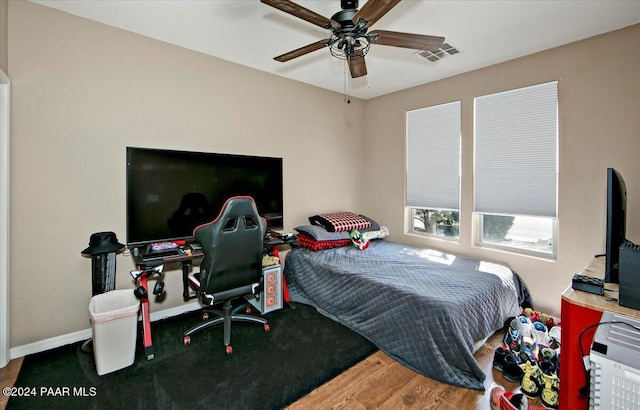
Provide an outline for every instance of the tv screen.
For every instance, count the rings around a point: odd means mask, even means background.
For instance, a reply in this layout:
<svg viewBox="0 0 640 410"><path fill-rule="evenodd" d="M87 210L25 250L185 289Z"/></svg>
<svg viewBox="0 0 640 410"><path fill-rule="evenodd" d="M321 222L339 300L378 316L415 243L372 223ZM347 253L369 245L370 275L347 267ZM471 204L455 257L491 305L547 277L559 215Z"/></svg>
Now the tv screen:
<svg viewBox="0 0 640 410"><path fill-rule="evenodd" d="M266 219L268 228L283 228L283 189L282 158L237 155L126 147L126 181L127 245L136 245L184 239L192 240L193 229L200 224L212 221L218 214L223 204L228 198L238 195L247 195L253 197L260 215Z"/></svg>
<svg viewBox="0 0 640 410"><path fill-rule="evenodd" d="M607 168L607 200L606 223L606 251L605 274L604 282L609 283L619 283L619 249L621 244L625 241L626 235L626 187L622 177L614 168Z"/></svg>

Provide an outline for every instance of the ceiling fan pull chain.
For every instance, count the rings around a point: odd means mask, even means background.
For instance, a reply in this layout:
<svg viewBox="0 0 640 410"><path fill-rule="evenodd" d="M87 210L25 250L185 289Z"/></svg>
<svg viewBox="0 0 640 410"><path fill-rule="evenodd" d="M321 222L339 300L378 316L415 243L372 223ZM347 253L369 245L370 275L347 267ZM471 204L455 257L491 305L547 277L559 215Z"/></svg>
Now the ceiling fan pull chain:
<svg viewBox="0 0 640 410"><path fill-rule="evenodd" d="M350 97L349 92L350 90L348 86L349 77L347 74L347 70L348 60L344 60L343 70L344 86L344 101L346 104L350 104Z"/></svg>

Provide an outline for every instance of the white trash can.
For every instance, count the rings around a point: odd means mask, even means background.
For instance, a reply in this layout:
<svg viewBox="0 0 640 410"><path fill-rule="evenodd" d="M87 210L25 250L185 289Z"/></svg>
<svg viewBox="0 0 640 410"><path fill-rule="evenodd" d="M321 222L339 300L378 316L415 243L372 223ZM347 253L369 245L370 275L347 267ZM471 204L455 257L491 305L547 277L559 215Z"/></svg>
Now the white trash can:
<svg viewBox="0 0 640 410"><path fill-rule="evenodd" d="M137 316L139 308L139 302L131 288L127 290L114 290L93 296L90 301L89 308L92 327L94 356L98 375L102 375L133 365L135 357L137 330Z"/></svg>

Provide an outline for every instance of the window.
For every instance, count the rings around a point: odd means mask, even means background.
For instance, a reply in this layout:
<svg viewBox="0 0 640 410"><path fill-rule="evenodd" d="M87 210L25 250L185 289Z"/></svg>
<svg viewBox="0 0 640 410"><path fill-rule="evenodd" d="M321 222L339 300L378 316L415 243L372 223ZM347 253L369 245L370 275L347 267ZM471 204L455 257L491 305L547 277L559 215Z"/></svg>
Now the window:
<svg viewBox="0 0 640 410"><path fill-rule="evenodd" d="M459 211L453 211L416 208L411 208L412 231L417 232L449 237L458 238L459 236Z"/></svg>
<svg viewBox="0 0 640 410"><path fill-rule="evenodd" d="M460 101L449 103L407 112L407 191L406 204L409 210L409 231L448 237L458 238L459 214L460 158L461 138Z"/></svg>
<svg viewBox="0 0 640 410"><path fill-rule="evenodd" d="M555 219L544 217L516 216L510 216L483 214L479 214L482 237L482 242L491 246L514 248L521 250L524 253L554 255L555 233Z"/></svg>
<svg viewBox="0 0 640 410"><path fill-rule="evenodd" d="M557 178L558 106L557 81L475 98L474 218L478 232L477 242L491 246L511 248L523 253L550 255L555 255L557 224Z"/></svg>

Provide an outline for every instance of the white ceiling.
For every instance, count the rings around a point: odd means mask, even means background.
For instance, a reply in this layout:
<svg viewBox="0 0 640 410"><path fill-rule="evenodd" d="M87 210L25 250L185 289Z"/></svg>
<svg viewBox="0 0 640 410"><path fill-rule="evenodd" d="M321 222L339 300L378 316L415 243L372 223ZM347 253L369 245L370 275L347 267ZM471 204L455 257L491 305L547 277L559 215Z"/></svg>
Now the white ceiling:
<svg viewBox="0 0 640 410"><path fill-rule="evenodd" d="M462 52L433 63L415 54L414 50L372 44L366 59L368 74L362 78L345 80L345 62L331 56L328 49L323 49L284 63L274 61L273 57L329 37L328 31L254 0L125 0L32 0L33 2L250 67L334 91L344 93L346 83L351 96L367 99L498 63L635 24L640 22L640 0L594 0L500 0L496 1L476 0L404 0L372 26L376 29L441 36ZM340 0L307 1L299 0L298 4L329 18L340 9ZM360 8L367 2L360 0Z"/></svg>

